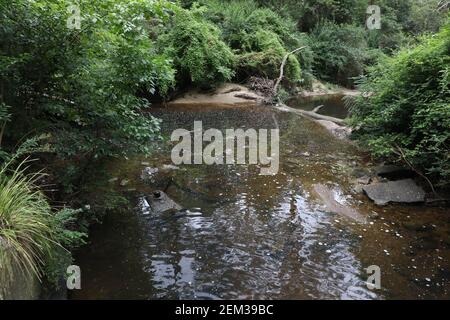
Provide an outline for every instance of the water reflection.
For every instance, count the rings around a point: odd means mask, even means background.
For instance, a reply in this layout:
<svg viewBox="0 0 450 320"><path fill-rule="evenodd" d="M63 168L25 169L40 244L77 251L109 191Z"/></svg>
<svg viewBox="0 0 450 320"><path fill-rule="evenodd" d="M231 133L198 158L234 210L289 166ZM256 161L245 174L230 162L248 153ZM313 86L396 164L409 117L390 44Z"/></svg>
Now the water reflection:
<svg viewBox="0 0 450 320"><path fill-rule="evenodd" d="M185 166L172 170L163 170L150 181L141 180L143 158L125 164L113 163L110 168L113 175L120 173L132 181L136 192L128 195L138 208L121 214L110 214L102 226L96 226L91 233L91 245L82 249L77 260L83 271L83 290L72 293L72 298L193 299L381 299L387 297L409 297L421 290L412 282L404 282L404 274L409 275L408 265L405 261L403 249L410 240L407 234L396 242L389 241L391 256L387 258L383 250L387 248L384 231L380 230L380 221L364 226L346 217L325 210L321 201L314 193L314 185L319 183L331 186L338 201L358 208L365 215L376 209L366 199L350 196L346 172L343 164L362 160L353 146L333 139L325 130L311 122L293 115L277 113L257 107L243 109L205 110L174 112L167 110L156 112L163 120L164 133L169 134L173 128L190 128L195 120L202 120L204 127L225 128L252 127L269 129L279 125L281 137L281 171L274 177L259 176L259 166ZM178 213L150 213L143 196L166 185L165 192L184 208ZM365 283L367 275L364 269L373 264L379 264L385 272L383 280L386 287L380 291L369 291ZM163 143L159 152L145 162L150 168L162 168L170 164L170 145ZM440 268L448 273L448 249L439 244ZM393 269L389 259L396 258L398 269ZM445 296L446 292L433 293L438 297ZM425 251L426 256L434 255L431 251ZM386 214L399 211L395 208L390 211Z"/></svg>

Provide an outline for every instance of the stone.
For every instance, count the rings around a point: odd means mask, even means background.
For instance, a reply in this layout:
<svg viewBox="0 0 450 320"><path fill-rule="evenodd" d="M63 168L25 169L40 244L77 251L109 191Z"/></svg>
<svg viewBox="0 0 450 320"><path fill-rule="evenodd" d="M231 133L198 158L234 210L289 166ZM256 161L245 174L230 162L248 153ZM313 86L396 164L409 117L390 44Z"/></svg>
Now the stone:
<svg viewBox="0 0 450 320"><path fill-rule="evenodd" d="M376 220L380 218L380 215L376 212L371 212L373 213L369 214L369 218L373 220Z"/></svg>
<svg viewBox="0 0 450 320"><path fill-rule="evenodd" d="M159 168L145 167L142 172L141 177L143 180L150 179L157 173L159 172Z"/></svg>
<svg viewBox="0 0 450 320"><path fill-rule="evenodd" d="M358 178L360 178L371 175L370 174L370 172L368 170L363 168L358 167L353 169L351 174L355 177Z"/></svg>
<svg viewBox="0 0 450 320"><path fill-rule="evenodd" d="M363 185L359 184L355 184L352 189L352 190L354 193L355 194L364 194Z"/></svg>
<svg viewBox="0 0 450 320"><path fill-rule="evenodd" d="M384 183L377 183L365 186L363 188L364 191L370 199L374 201L378 205L385 205L392 202L397 203L417 203L425 201L425 191L419 186L411 179L404 179L406 180L401 180Z"/></svg>
<svg viewBox="0 0 450 320"><path fill-rule="evenodd" d="M164 192L159 190L154 192L150 195L145 198L144 207L147 207L148 211L153 214L170 213L174 213L182 210L182 207L173 200Z"/></svg>
<svg viewBox="0 0 450 320"><path fill-rule="evenodd" d="M357 182L362 185L367 185L371 182L371 178L368 176L364 176L359 178L358 177Z"/></svg>
<svg viewBox="0 0 450 320"><path fill-rule="evenodd" d="M308 152L305 152L301 154L301 155L305 157L309 157L312 155Z"/></svg>

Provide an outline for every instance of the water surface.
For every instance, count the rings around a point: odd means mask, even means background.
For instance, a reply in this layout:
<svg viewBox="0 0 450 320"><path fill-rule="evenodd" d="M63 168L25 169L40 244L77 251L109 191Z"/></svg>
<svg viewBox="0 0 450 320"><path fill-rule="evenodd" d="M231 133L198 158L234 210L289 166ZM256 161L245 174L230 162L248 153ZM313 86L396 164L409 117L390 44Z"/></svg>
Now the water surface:
<svg viewBox="0 0 450 320"><path fill-rule="evenodd" d="M286 104L294 108L299 108L307 111L311 111L320 106L324 106L316 112L322 115L343 119L348 116L349 112L344 99L345 95L341 94L333 94L335 95L312 97L295 97L290 99Z"/></svg>
<svg viewBox="0 0 450 320"><path fill-rule="evenodd" d="M82 271L82 290L71 292L71 299L384 299L449 298L450 218L446 209L395 205L382 208L374 206L365 196L353 194L349 173L353 168L367 163L367 157L350 144L335 139L316 123L293 114L277 112L265 107L205 107L153 110L154 114L163 119L163 134L167 137L176 128L193 129L193 122L202 120L204 129L251 128L280 129L281 172L275 176L259 176L259 166L218 166L192 165L180 166L178 170L162 168L170 163L171 142L161 142L152 157L111 162L107 167L111 178L118 178L118 182L111 182L111 187L129 199L135 209L113 212L107 215L103 223L92 228L90 235L90 244L81 249L76 260ZM167 194L185 209L184 214L145 214L140 205L142 198L157 189L165 189ZM314 190L316 184L322 184L333 190L336 200L352 207L369 219L366 225L328 211ZM367 273L364 269L372 265L380 265L382 290L369 290L366 285ZM151 182L140 178L145 167L160 168ZM131 181L125 187L119 184L124 178Z"/></svg>

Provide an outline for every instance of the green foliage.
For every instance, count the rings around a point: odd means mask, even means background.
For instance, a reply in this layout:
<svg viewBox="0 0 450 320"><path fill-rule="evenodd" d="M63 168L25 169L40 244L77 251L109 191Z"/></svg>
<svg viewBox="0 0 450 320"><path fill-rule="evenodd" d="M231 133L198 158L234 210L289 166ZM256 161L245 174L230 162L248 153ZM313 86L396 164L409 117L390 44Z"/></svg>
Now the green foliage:
<svg viewBox="0 0 450 320"><path fill-rule="evenodd" d="M0 281L13 281L13 271L17 268L27 275L33 274L41 279L44 274L51 282L56 282L57 278L49 277L50 273L44 272L45 269L61 260L61 256L71 260L70 254L66 249L75 247L83 243L84 233L68 229L73 222L76 211L67 209L53 213L48 201L40 190L38 185L44 177L43 173L27 174L26 160L11 171L12 162L5 163L0 169L0 275L5 278ZM53 269L53 275L62 275L67 265L62 269Z"/></svg>
<svg viewBox="0 0 450 320"><path fill-rule="evenodd" d="M423 38L418 46L410 49L404 49L392 58L384 58L378 65L371 67L368 77L361 80L360 90L372 93L367 97L361 97L356 100L352 109L354 126L357 130L355 136L367 145L376 157L385 158L392 161L407 161L433 179L441 184L450 184L450 78L450 27L448 23L439 34Z"/></svg>
<svg viewBox="0 0 450 320"><path fill-rule="evenodd" d="M301 46L305 46L304 50L290 57L286 68L287 70L286 79L288 84L300 84L312 81L310 76L312 53L309 49L306 37L296 31L296 25L291 19L282 17L270 9L259 7L254 0L233 0L229 1L205 0L200 2L208 7L205 16L223 30L223 36L227 44L237 52L239 62L237 68L238 78L246 78L250 76L266 77L273 79L278 76L282 59L288 52Z"/></svg>
<svg viewBox="0 0 450 320"><path fill-rule="evenodd" d="M319 78L329 81L335 81L340 84L348 86L353 84L353 78L362 75L366 66L374 60L378 52L368 48L366 37L366 31L360 27L349 25L337 25L330 22L325 22L314 29L311 35L311 46L314 52L314 71Z"/></svg>
<svg viewBox="0 0 450 320"><path fill-rule="evenodd" d="M20 167L9 176L6 173L6 166L0 170L0 239L1 243L0 248L0 265L6 270L2 273L10 274L13 266L16 265L24 272L41 275L41 269L44 264L45 256L49 255L54 242L54 235L50 226L51 214L51 210L49 205L42 194L33 185L42 176L38 175L25 176L23 168Z"/></svg>
<svg viewBox="0 0 450 320"><path fill-rule="evenodd" d="M53 246L49 256L47 257L43 271L48 282L52 284L53 286L58 287L60 279L65 278L67 267L73 264L73 258L70 250L77 248L85 244L85 239L87 235L87 230L86 226L80 228L80 220L84 210L76 210L69 208L65 208L52 214L51 227L54 234L54 239L57 244Z"/></svg>
<svg viewBox="0 0 450 320"><path fill-rule="evenodd" d="M365 12L368 5L369 1L365 0L305 0L301 1L291 0L259 0L260 3L267 6L280 13L284 16L289 16L298 21L298 29L304 32L310 32L324 21L329 21L338 24L365 23Z"/></svg>
<svg viewBox="0 0 450 320"><path fill-rule="evenodd" d="M80 4L83 30L68 29L66 23L69 14L67 10L70 1L60 0L50 2L41 0L31 2L19 0L1 8L2 24L0 31L1 44L0 51L0 76L4 87L2 97L5 103L11 106L12 123L15 129L9 140L14 141L31 132L49 134L49 142L60 158L119 156L132 152L148 153L148 142L157 135L160 121L142 112L148 103L142 96L142 91L152 95L158 89L162 95L173 85L173 71L168 58L157 53L146 27L150 18L163 22L165 14L160 14L158 5L141 0L127 1L84 1Z"/></svg>
<svg viewBox="0 0 450 320"><path fill-rule="evenodd" d="M220 31L212 24L202 18L200 8L190 11L179 8L175 12L170 27L167 31L159 37L159 46L164 49L166 54L172 58L178 72L179 79L182 81L187 78L195 85L208 88L218 83L230 80L234 76L233 68L235 61L235 56L228 46L221 40Z"/></svg>

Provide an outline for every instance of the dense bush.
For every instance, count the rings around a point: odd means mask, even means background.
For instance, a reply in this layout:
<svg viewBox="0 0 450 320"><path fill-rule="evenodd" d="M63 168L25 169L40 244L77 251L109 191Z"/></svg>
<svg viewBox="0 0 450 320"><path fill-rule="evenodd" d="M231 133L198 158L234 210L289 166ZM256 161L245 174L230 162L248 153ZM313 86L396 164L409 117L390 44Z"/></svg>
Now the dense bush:
<svg viewBox="0 0 450 320"><path fill-rule="evenodd" d="M81 162L108 156L123 156L132 153L148 153L150 140L158 135L159 121L144 112L149 103L143 97L158 92L163 95L174 82L174 73L170 61L166 56L159 54L149 34L148 25L162 24L168 19L167 9L160 4L142 0L124 1L114 0L81 2L81 30L67 28L67 23L70 13L66 10L71 2L65 0L47 1L42 0L32 1L18 0L1 7L0 45L0 77L2 85L1 102L8 106L11 118L5 129L4 149L26 136L47 133L48 143L58 158L71 163L63 163L58 176L68 186L74 183L84 166ZM79 170L66 170L71 167Z"/></svg>
<svg viewBox="0 0 450 320"><path fill-rule="evenodd" d="M402 50L392 58L385 58L377 65L371 68L368 76L361 81L360 90L371 93L367 96L358 98L352 108L353 118L353 123L356 129L356 137L371 149L374 156L394 161L406 161L419 170L441 184L450 184L450 35L450 26L448 23L438 35L424 37L417 47Z"/></svg>
<svg viewBox="0 0 450 320"><path fill-rule="evenodd" d="M220 32L218 28L203 18L201 9L194 9L191 11L179 8L175 12L171 25L166 32L159 37L159 45L173 60L178 73L178 80L181 81L188 78L192 84L203 87L210 87L218 83L229 80L233 77L234 73L235 56L231 50L221 39Z"/></svg>
<svg viewBox="0 0 450 320"><path fill-rule="evenodd" d="M2 23L0 30L1 45L0 52L0 75L2 83L2 102L10 106L14 131L6 129L7 137L14 141L28 134L48 133L55 152L62 158L113 155L123 155L129 152L146 152L149 140L157 133L159 121L141 112L147 105L147 101L139 96L142 91L153 93L157 87L164 93L173 82L173 74L169 60L156 52L145 26L149 18L157 16L158 9L141 0L127 1L99 1L83 2L81 9L83 30L70 29L66 27L68 1L24 1L18 0L1 9ZM100 19L101 15L109 17ZM130 19L136 15L138 19Z"/></svg>
<svg viewBox="0 0 450 320"><path fill-rule="evenodd" d="M309 49L306 36L299 33L296 28L296 24L291 19L282 17L270 9L261 7L253 0L234 0L230 1L204 0L200 2L208 8L205 14L207 18L222 29L224 39L229 46L236 51L239 60L237 74L239 79L245 79L251 76L267 77L273 79L277 77L282 59L288 52L304 45L305 49L290 57L287 66L286 83L296 85L311 82L310 72L311 68L312 53Z"/></svg>
<svg viewBox="0 0 450 320"><path fill-rule="evenodd" d="M158 135L159 121L143 111L149 105L144 97L158 91L162 95L174 84L174 70L168 57L158 53L148 26L163 25L168 19L172 4L164 2L105 0L84 1L80 3L81 29L68 28L67 22L71 13L67 9L73 2L64 0L44 1L1 1L0 15L0 160L7 164L16 145L29 137L40 136L40 143L46 146L43 156L51 165L47 170L53 174L49 179L61 187L61 194L73 192L88 165L95 159L110 156L125 156L131 153L149 153L151 140ZM59 245L70 247L78 241L80 235L66 226L79 223L80 211L66 210L54 213L38 185L41 175L31 175L20 169L10 172L3 166L0 172L0 240L12 249L2 253L0 265L4 266L6 260L19 265L23 270L41 275L45 269L46 278L57 279L70 262L70 254Z"/></svg>
<svg viewBox="0 0 450 320"><path fill-rule="evenodd" d="M314 52L314 71L316 76L322 79L332 82L336 82L343 85L350 86L354 83L352 78L362 75L366 66L374 60L378 53L376 50L372 50L368 47L365 28L349 25L337 25L330 22L326 22L316 27L311 34L311 47Z"/></svg>
<svg viewBox="0 0 450 320"><path fill-rule="evenodd" d="M36 276L41 279L45 276L50 282L56 284L64 274L68 265L72 264L72 256L68 250L78 246L84 242L85 233L70 229L76 220L77 210L65 209L58 212L53 212L47 199L39 189L39 184L44 176L43 174L26 174L26 161L12 170L11 161L0 167L0 284L4 285L14 280L13 275L15 270L19 270L24 274Z"/></svg>
<svg viewBox="0 0 450 320"><path fill-rule="evenodd" d="M267 6L285 16L291 17L296 20L300 31L307 32L311 31L324 21L331 21L337 24L365 23L365 12L369 2L368 0L305 0L301 1L293 0L258 0L259 3Z"/></svg>

